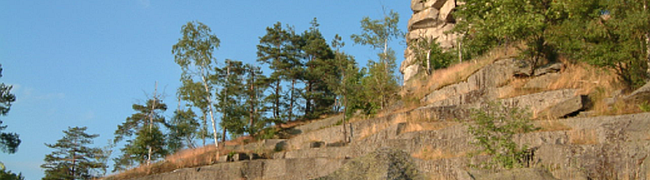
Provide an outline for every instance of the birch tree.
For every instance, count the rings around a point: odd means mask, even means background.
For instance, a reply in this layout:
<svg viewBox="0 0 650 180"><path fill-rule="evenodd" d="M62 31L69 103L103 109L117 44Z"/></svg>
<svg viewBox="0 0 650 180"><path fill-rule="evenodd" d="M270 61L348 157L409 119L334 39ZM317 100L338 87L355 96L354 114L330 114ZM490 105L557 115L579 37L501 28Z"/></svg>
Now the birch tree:
<svg viewBox="0 0 650 180"><path fill-rule="evenodd" d="M213 92L215 85L208 79L215 74L216 61L213 56L214 52L220 45L220 41L217 36L211 33L211 28L200 22L189 22L181 27L181 32L182 36L179 40L177 44L173 45L172 52L175 58L175 62L182 68L182 81L188 81L188 84L197 84L203 87L202 91L196 91L199 93L193 94L186 94L185 97L192 96L201 95L200 99L188 99L198 108L204 110L209 116L213 133L215 147L219 148L214 110ZM204 126L206 121L207 116L204 116ZM196 79L199 83L193 83Z"/></svg>
<svg viewBox="0 0 650 180"><path fill-rule="evenodd" d="M379 61L375 61L369 60L368 67L368 75L364 81L367 88L367 93L373 94L373 98L368 100L373 104L371 109L382 109L386 107L391 99L395 96L398 86L394 71L396 67L395 59L396 59L394 50L388 46L389 42L402 38L405 34L398 28L399 14L391 10L389 14L385 15L383 19L379 20L372 20L368 17L364 17L361 21L362 34L353 34L351 37L355 44L368 45L377 50L381 51L378 55Z"/></svg>

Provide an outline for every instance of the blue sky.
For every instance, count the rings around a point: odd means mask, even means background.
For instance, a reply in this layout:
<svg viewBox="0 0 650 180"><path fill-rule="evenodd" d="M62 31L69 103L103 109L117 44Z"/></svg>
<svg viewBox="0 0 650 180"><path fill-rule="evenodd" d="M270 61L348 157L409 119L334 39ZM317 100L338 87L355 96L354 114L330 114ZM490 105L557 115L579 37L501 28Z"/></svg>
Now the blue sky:
<svg viewBox="0 0 650 180"><path fill-rule="evenodd" d="M323 34L329 42L335 34L340 34L346 43L343 50L355 56L362 65L369 59L375 58L376 51L367 46L353 45L349 35L361 33L359 22L365 15L377 20L383 16L382 6L400 13L400 27L406 32L406 25L411 13L409 1L384 0L324 1L291 0L273 1L172 1L126 0L104 1L95 0L73 1L44 1L0 1L0 63L4 70L0 81L14 86L13 93L18 97L7 117L0 117L8 127L7 131L19 133L22 142L16 154L0 153L0 159L12 172L22 172L27 179L40 179L44 175L41 166L45 154L52 152L43 143L54 143L63 136L62 131L73 126L88 126L88 133L101 134L95 141L95 145L104 147L118 125L133 113L130 105L144 101L153 92L155 81L159 84L158 90L166 95L165 102L175 108L176 103L174 96L179 85L180 69L174 62L171 47L180 37L180 28L185 23L196 20L208 25L221 41L221 46L215 55L219 62L227 58L256 64L256 46L268 27L279 21L294 26L299 33L306 30L314 17L318 18ZM398 65L405 46L402 41L390 44L398 56Z"/></svg>

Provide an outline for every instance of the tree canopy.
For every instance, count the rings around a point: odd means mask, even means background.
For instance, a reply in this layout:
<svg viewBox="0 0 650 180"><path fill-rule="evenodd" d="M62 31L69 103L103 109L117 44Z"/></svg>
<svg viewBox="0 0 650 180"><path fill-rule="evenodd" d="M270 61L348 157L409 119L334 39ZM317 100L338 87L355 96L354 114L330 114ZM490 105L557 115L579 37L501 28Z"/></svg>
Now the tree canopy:
<svg viewBox="0 0 650 180"><path fill-rule="evenodd" d="M101 148L89 147L89 145L93 144L93 139L99 136L98 134L90 134L86 133L87 127L69 127L67 131L65 129L63 138L58 140L55 144L45 144L47 147L55 149L55 151L45 156L45 163L41 166L45 171L45 177L42 179L51 179L55 180L64 179L91 179L103 176L101 175L100 170L108 166L98 160L102 158L103 153Z"/></svg>

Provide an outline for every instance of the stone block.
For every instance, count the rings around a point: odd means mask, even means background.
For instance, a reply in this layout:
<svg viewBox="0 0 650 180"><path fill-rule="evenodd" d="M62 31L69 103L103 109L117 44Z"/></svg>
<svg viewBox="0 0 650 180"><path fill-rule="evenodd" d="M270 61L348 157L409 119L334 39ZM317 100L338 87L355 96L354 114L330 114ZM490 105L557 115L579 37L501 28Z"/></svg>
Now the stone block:
<svg viewBox="0 0 650 180"><path fill-rule="evenodd" d="M425 9L425 5L423 1L422 3L422 0L411 0L411 8L414 13L415 13L419 12Z"/></svg>
<svg viewBox="0 0 650 180"><path fill-rule="evenodd" d="M650 103L650 83L648 83L636 90L627 96L626 96L622 99L627 102L634 103L638 103L636 104L643 103Z"/></svg>
<svg viewBox="0 0 650 180"><path fill-rule="evenodd" d="M551 107L559 105L559 104L580 96L576 94L576 89L562 89L560 90L549 91L537 93L525 95L515 97L501 100L504 105L512 107L516 107L530 110L531 113L536 117L541 111Z"/></svg>
<svg viewBox="0 0 650 180"><path fill-rule="evenodd" d="M428 8L413 15L409 21L408 24L407 28L409 31L417 29L427 28L434 27L444 22L439 19L438 20L439 15L439 11L436 9L432 8Z"/></svg>
<svg viewBox="0 0 650 180"><path fill-rule="evenodd" d="M437 9L441 9L444 5L446 3L450 1L454 2L456 0L426 0L426 2L424 3L427 8L429 7Z"/></svg>
<svg viewBox="0 0 650 180"><path fill-rule="evenodd" d="M543 110L538 114L538 117L545 118L561 118L581 110L583 109L588 97L583 95L578 95L565 100Z"/></svg>
<svg viewBox="0 0 650 180"><path fill-rule="evenodd" d="M419 73L423 71L422 67L420 65L414 64L406 67L406 68L403 72L403 77L405 82L416 76Z"/></svg>
<svg viewBox="0 0 650 180"><path fill-rule="evenodd" d="M443 7L438 8L440 11L439 15L439 19L440 19L446 22L451 23L455 22L455 20L452 15L452 11L456 8L456 5L455 0L448 0L441 6Z"/></svg>

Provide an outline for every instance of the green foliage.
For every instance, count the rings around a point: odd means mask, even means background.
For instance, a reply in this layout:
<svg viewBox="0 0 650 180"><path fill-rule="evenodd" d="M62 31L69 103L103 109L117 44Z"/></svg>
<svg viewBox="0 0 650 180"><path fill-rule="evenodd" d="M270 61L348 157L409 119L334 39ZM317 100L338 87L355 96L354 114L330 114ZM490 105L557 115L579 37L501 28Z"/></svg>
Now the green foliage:
<svg viewBox="0 0 650 180"><path fill-rule="evenodd" d="M480 109L473 109L471 116L473 123L468 123L468 130L475 140L473 144L479 146L480 150L474 153L475 155L484 153L493 157L491 160L480 165L485 168L495 168L500 167L508 169L523 166L525 162L523 160L528 147L516 144L513 140L515 134L531 132L538 129L531 124L530 115L523 110L515 107L507 107L497 102L491 102Z"/></svg>
<svg viewBox="0 0 650 180"><path fill-rule="evenodd" d="M203 115L202 122L203 127L199 133L205 146L205 140L208 133L207 128L207 119L209 114L213 131L213 137L216 145L217 138L216 135L216 124L214 116L212 91L215 85L209 82L209 78L213 76L216 62L213 56L214 51L219 47L220 41L217 36L211 33L211 29L206 25L200 22L189 22L181 27L182 38L180 38L177 44L173 45L172 52L175 58L175 62L180 66L183 72L181 76L182 85L179 89L179 93L184 100L191 102L193 106L201 110Z"/></svg>
<svg viewBox="0 0 650 180"><path fill-rule="evenodd" d="M215 106L222 115L220 126L233 135L237 136L244 133L247 119L245 117L247 108L245 110L243 98L245 98L244 90L245 86L242 80L245 72L244 66L241 61L225 60L225 67L219 69L213 80L218 82L214 84L220 84L222 88L220 90L217 97L219 101ZM222 134L222 138L225 138L225 134Z"/></svg>
<svg viewBox="0 0 650 180"><path fill-rule="evenodd" d="M88 128L84 127L70 127L68 130L64 131L65 136L54 144L45 144L47 147L55 149L55 151L45 156L45 163L41 166L45 171L45 177L42 179L90 179L102 176L99 172L107 167L107 165L99 160L104 157L103 149L99 148L88 147L88 145L93 144L92 140L100 135L94 134L88 134L84 131Z"/></svg>
<svg viewBox="0 0 650 180"><path fill-rule="evenodd" d="M385 16L383 20L372 20L368 17L364 17L361 21L361 26L363 33L358 35L354 34L350 37L354 40L355 44L368 45L375 49L382 51L378 54L379 61L377 62L370 60L368 64L367 75L362 80L365 96L369 102L366 105L366 113L372 113L379 109L385 108L396 96L397 90L400 89L393 71L396 67L395 59L396 61L395 52L387 44L394 39L398 39L403 37L404 33L400 31L397 24L399 21L399 14L391 10L389 14Z"/></svg>
<svg viewBox="0 0 650 180"><path fill-rule="evenodd" d="M431 74L433 70L445 68L450 66L454 59L454 55L450 52L444 52L440 45L436 41L436 39L426 38L413 41L409 47L415 53L415 57L420 66L426 70L427 75Z"/></svg>
<svg viewBox="0 0 650 180"><path fill-rule="evenodd" d="M331 113L336 99L336 95L333 91L333 88L326 82L331 79L337 79L341 76L340 72L336 70L334 59L334 54L319 30L316 18L314 18L311 27L301 35L302 40L300 44L301 44L302 55L305 62L303 64L306 66L302 78L305 82L305 89L302 97L306 100L305 107L305 117L309 119L317 118L322 114Z"/></svg>
<svg viewBox="0 0 650 180"><path fill-rule="evenodd" d="M168 142L168 150L171 154L183 148L195 148L194 139L197 138L198 132L200 125L198 121L195 113L190 109L185 110L177 109L174 114L169 125L167 125L169 129Z"/></svg>
<svg viewBox="0 0 650 180"><path fill-rule="evenodd" d="M268 127L258 132L258 134L254 137L259 140L264 139L273 139L278 132L277 131L275 127Z"/></svg>
<svg viewBox="0 0 650 180"><path fill-rule="evenodd" d="M650 22L646 20L650 18L650 12L647 8L647 2L640 0L629 1L617 0L612 1L592 0L587 1L568 1L566 10L567 16L567 20L555 31L557 42L567 55L581 61L587 62L593 65L615 69L618 75L620 80L632 88L637 88L645 84L646 79L650 78L647 73L650 47L648 45L650 30Z"/></svg>
<svg viewBox="0 0 650 180"><path fill-rule="evenodd" d="M298 48L295 43L297 39L292 28L282 29L282 23L278 22L272 26L274 27L266 27L267 34L260 38L260 43L257 47L258 62L268 65L271 70L273 71L268 79L272 89L271 95L267 96L266 101L271 104L272 116L272 122L280 123L292 118L293 108L292 104L296 93L295 85L301 66L296 51ZM288 80L292 82L290 92L289 103L283 100L283 93L281 84L283 80Z"/></svg>
<svg viewBox="0 0 650 180"><path fill-rule="evenodd" d="M10 171L11 170L7 170L3 168L1 169L0 170L0 179L7 180L23 180L25 179L23 175L22 177L22 173L16 174Z"/></svg>
<svg viewBox="0 0 650 180"><path fill-rule="evenodd" d="M20 145L21 141L17 133L3 132L8 126L2 126L3 121L0 119L0 151L11 154L15 153ZM16 99L15 95L10 92L13 86L9 85L5 85L4 83L0 83L0 116L6 116L9 111L12 104ZM0 77L2 77L2 68L0 64Z"/></svg>
<svg viewBox="0 0 650 180"><path fill-rule="evenodd" d="M0 179L5 180L24 180L24 178L22 175L22 173L16 174L12 172L11 171L6 169L6 168L2 162L0 162Z"/></svg>
<svg viewBox="0 0 650 180"><path fill-rule="evenodd" d="M649 104L646 100L646 102L644 102L638 105L639 109L644 112L650 112L650 102Z"/></svg>
<svg viewBox="0 0 650 180"><path fill-rule="evenodd" d="M245 98L244 109L248 111L245 115L248 120L248 126L246 130L249 135L253 135L267 125L268 121L264 118L263 113L267 110L263 101L265 97L264 91L268 88L268 84L265 80L266 78L263 74L260 68L254 65L247 64L244 65L245 73L244 71L245 86L243 91Z"/></svg>
<svg viewBox="0 0 650 180"><path fill-rule="evenodd" d="M337 101L336 112L338 108L343 107L343 110L346 117L349 117L355 109L361 109L365 103L365 99L363 97L363 88L361 81L363 74L361 73L356 61L353 56L347 54L339 49L346 44L342 42L341 37L337 34L331 44L332 47L335 48L334 59L335 70L338 71L339 76L327 80L327 82L337 96Z"/></svg>
<svg viewBox="0 0 650 180"><path fill-rule="evenodd" d="M531 73L543 59L556 60L554 48L547 40L548 32L549 27L561 22L562 18L560 8L563 5L561 1L545 0L531 1L509 0L496 1L490 0L467 0L463 6L459 6L454 14L458 19L462 19L453 30L464 35L463 44L468 47L463 49L470 52L464 57L473 57L483 53L495 46L501 44L507 46L512 43L523 42L523 55L529 60L532 65Z"/></svg>
<svg viewBox="0 0 650 180"><path fill-rule="evenodd" d="M114 171L122 170L137 164L148 164L155 160L163 157L168 154L166 144L167 146L167 138L159 128L160 124L165 125L166 123L164 116L160 115L167 109L166 105L154 95L154 98L147 101L146 105L135 104L131 107L136 111L136 113L127 118L125 122L118 126L118 128L115 132L115 136L114 143L120 142L126 137L130 137L135 136L135 138L126 140L125 148L121 148L123 155L114 159L115 163Z"/></svg>

